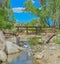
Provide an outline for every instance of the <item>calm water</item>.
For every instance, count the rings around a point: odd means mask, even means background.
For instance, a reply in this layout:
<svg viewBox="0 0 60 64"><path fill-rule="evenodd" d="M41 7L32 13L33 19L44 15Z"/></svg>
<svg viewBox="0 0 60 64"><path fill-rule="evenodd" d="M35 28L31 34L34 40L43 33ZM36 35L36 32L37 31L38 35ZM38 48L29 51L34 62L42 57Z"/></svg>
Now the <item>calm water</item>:
<svg viewBox="0 0 60 64"><path fill-rule="evenodd" d="M30 49L30 47L26 48L22 53L12 54L14 55L8 55L8 57L7 62L1 63L2 64L32 64L33 58L32 56L28 56L28 53ZM26 45L28 45L29 46L27 42Z"/></svg>

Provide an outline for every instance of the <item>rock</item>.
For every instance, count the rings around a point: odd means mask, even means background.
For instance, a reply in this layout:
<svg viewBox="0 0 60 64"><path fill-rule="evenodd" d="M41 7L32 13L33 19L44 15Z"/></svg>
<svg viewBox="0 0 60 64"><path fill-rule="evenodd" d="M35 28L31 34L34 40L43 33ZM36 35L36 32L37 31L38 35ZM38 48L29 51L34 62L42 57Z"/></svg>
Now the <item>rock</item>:
<svg viewBox="0 0 60 64"><path fill-rule="evenodd" d="M15 47L20 50L24 50L25 48L26 47L21 47L15 44L14 45Z"/></svg>
<svg viewBox="0 0 60 64"><path fill-rule="evenodd" d="M41 59L43 56L43 54L39 53L37 53L33 56L37 59Z"/></svg>
<svg viewBox="0 0 60 64"><path fill-rule="evenodd" d="M1 50L0 51L0 61L5 62L7 60L7 56L5 52Z"/></svg>
<svg viewBox="0 0 60 64"><path fill-rule="evenodd" d="M0 38L0 50L4 50L5 49L5 45Z"/></svg>
<svg viewBox="0 0 60 64"><path fill-rule="evenodd" d="M31 52L28 52L28 56L31 56Z"/></svg>
<svg viewBox="0 0 60 64"><path fill-rule="evenodd" d="M56 50L56 46L51 46L53 47L49 47L50 50Z"/></svg>
<svg viewBox="0 0 60 64"><path fill-rule="evenodd" d="M60 34L56 35L59 36L60 36Z"/></svg>
<svg viewBox="0 0 60 64"><path fill-rule="evenodd" d="M2 31L0 31L0 51L1 49L4 50L5 48L5 36L4 36Z"/></svg>
<svg viewBox="0 0 60 64"><path fill-rule="evenodd" d="M34 54L34 57L37 59L42 59L44 56L44 54L46 50L41 51L43 52L38 52Z"/></svg>
<svg viewBox="0 0 60 64"><path fill-rule="evenodd" d="M11 43L13 42L6 41L6 48L7 54L11 54L19 52L19 50L16 45L16 44Z"/></svg>
<svg viewBox="0 0 60 64"><path fill-rule="evenodd" d="M20 55L20 53L18 53L14 54L8 55L7 62L11 63L13 59L14 60L16 57L17 59ZM7 63L6 62L6 64L7 64Z"/></svg>
<svg viewBox="0 0 60 64"><path fill-rule="evenodd" d="M23 46L27 48L29 46L25 45Z"/></svg>
<svg viewBox="0 0 60 64"><path fill-rule="evenodd" d="M5 37L2 31L0 31L0 38L4 43L5 41Z"/></svg>
<svg viewBox="0 0 60 64"><path fill-rule="evenodd" d="M42 42L38 42L38 44L42 44Z"/></svg>
<svg viewBox="0 0 60 64"><path fill-rule="evenodd" d="M7 41L13 42L15 45L17 43L16 38L15 36L11 36L10 38L10 35L7 39Z"/></svg>

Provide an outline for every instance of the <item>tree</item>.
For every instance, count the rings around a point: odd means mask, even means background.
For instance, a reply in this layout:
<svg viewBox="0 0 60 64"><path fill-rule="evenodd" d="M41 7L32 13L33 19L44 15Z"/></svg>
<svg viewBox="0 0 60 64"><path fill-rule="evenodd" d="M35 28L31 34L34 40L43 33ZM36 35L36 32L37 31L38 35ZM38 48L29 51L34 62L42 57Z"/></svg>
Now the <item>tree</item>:
<svg viewBox="0 0 60 64"><path fill-rule="evenodd" d="M6 16L7 14L6 18L7 24L6 28L10 27L10 28L14 26L15 20L12 9L11 8L10 4L10 0L6 1L8 0L6 0L5 5L6 6L5 11L6 11L5 14Z"/></svg>
<svg viewBox="0 0 60 64"><path fill-rule="evenodd" d="M30 12L31 13L32 13L40 18L40 23L44 24L43 23L46 25L42 25L45 26L47 25L45 24L48 22L46 22L48 18L49 14L49 10L47 10L48 5L47 7L46 5L46 1L45 0L41 0L40 3L42 7L41 6L41 10L35 7L33 3L32 4L32 0L28 0L25 4L26 11ZM43 14L43 12L44 12L44 13Z"/></svg>
<svg viewBox="0 0 60 64"><path fill-rule="evenodd" d="M10 29L12 27L14 26L15 21L14 17L13 12L10 5L10 0L5 0L4 3L5 3L0 9L0 20L1 22L0 23L1 27L0 28L4 29L8 28L6 29ZM10 27L10 28L9 28L9 27Z"/></svg>
<svg viewBox="0 0 60 64"><path fill-rule="evenodd" d="M52 20L53 20L56 27L59 28L60 22L60 0L48 0L50 6L48 7L52 8L50 10L50 16Z"/></svg>
<svg viewBox="0 0 60 64"><path fill-rule="evenodd" d="M40 2L41 8L41 9L36 8L32 2L32 0L27 0L27 2L25 4L26 11L30 12L31 13L35 14L35 15L40 17L40 22L45 23L47 26L47 22L48 18L51 18L54 23L54 25L57 24L55 25L59 27L60 21L59 22L60 16L60 0L38 0L39 4ZM48 23L48 25L49 25L49 24Z"/></svg>

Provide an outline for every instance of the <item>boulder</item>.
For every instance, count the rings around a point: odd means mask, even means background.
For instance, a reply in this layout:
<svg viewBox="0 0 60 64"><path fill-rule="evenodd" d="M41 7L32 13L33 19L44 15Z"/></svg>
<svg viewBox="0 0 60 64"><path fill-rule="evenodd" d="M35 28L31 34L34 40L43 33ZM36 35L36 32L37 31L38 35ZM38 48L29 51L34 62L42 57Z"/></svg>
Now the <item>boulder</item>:
<svg viewBox="0 0 60 64"><path fill-rule="evenodd" d="M0 38L4 43L5 41L5 37L2 31L0 29Z"/></svg>
<svg viewBox="0 0 60 64"><path fill-rule="evenodd" d="M20 53L18 53L14 54L8 55L7 62L9 63L13 62L11 61L19 57L20 55ZM7 63L6 62L6 64L7 64Z"/></svg>
<svg viewBox="0 0 60 64"><path fill-rule="evenodd" d="M5 49L5 45L0 38L0 50L4 50Z"/></svg>
<svg viewBox="0 0 60 64"><path fill-rule="evenodd" d="M54 46L52 47L51 47L48 49L55 50L56 50L56 47Z"/></svg>
<svg viewBox="0 0 60 64"><path fill-rule="evenodd" d="M11 54L19 52L18 46L16 46L16 44L11 43L13 42L6 41L6 50L7 54Z"/></svg>
<svg viewBox="0 0 60 64"><path fill-rule="evenodd" d="M0 31L0 50L4 50L5 48L5 37L2 31Z"/></svg>
<svg viewBox="0 0 60 64"><path fill-rule="evenodd" d="M7 60L7 56L5 52L1 50L0 51L0 61L5 62Z"/></svg>
<svg viewBox="0 0 60 64"><path fill-rule="evenodd" d="M45 56L44 55L45 50L41 51L43 52L39 52L35 53L34 57L37 59L41 59Z"/></svg>
<svg viewBox="0 0 60 64"><path fill-rule="evenodd" d="M43 54L39 53L37 53L33 56L37 59L41 59L43 56Z"/></svg>
<svg viewBox="0 0 60 64"><path fill-rule="evenodd" d="M6 40L14 43L15 45L17 43L16 38L15 36L8 36L10 37L6 38Z"/></svg>

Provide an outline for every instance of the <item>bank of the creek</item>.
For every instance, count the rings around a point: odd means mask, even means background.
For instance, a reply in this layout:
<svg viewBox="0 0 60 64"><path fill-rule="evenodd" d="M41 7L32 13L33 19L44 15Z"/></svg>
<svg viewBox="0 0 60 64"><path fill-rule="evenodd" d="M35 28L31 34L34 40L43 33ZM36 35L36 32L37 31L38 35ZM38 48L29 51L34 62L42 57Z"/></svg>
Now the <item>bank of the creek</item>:
<svg viewBox="0 0 60 64"><path fill-rule="evenodd" d="M2 42L0 44L3 42L3 44L5 44L6 44L6 47L4 47L4 45L3 46L3 50L2 51L2 46L0 46L1 47L0 54L1 52L0 57L1 55L0 60L4 61L3 60L5 61L6 60L6 62L0 62L0 64L60 64L60 44L56 44L55 42L56 36L53 37L48 44L47 44L45 40L48 40L50 38L47 38L51 36L51 34L49 34L41 37L43 38L42 42L40 37L39 36L37 40L37 37L34 36L32 40L31 35L30 38L31 38L30 41L27 39L29 38L25 38L27 36L23 37L26 39L23 40L27 41L26 40L29 42L23 42L24 43L20 42L20 46L18 45L17 47L17 43L13 42L14 43L10 42L12 40L6 39L5 41L5 38L1 36L3 35L4 36L2 33L2 31L0 34L1 38L0 38ZM10 55L6 55L6 51L9 53L15 52L14 53ZM19 50L20 53L16 53L15 55L16 50L17 52ZM58 42L60 43L60 38ZM31 44L29 43L33 43L33 45ZM25 49L21 49L21 47L23 48ZM8 42L5 42L6 40ZM15 39L14 40L15 42ZM3 55L2 53L3 52ZM5 58L6 56L6 59Z"/></svg>

